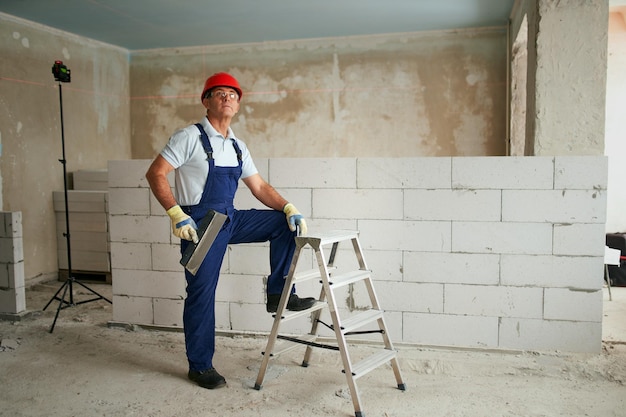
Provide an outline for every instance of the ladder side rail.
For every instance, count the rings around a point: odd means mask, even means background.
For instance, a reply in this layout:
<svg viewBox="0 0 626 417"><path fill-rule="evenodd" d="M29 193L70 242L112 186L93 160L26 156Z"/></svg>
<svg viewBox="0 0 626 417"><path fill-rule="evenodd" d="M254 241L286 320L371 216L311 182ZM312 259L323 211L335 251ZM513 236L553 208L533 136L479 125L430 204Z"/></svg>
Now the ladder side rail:
<svg viewBox="0 0 626 417"><path fill-rule="evenodd" d="M312 313L311 317L312 323L311 329L309 333L311 335L317 336L319 321L322 312L321 308ZM302 367L308 367L311 357L313 350L312 346L307 346L302 363ZM325 290L323 285L320 290L320 295L318 300L323 303L325 299Z"/></svg>
<svg viewBox="0 0 626 417"><path fill-rule="evenodd" d="M398 389L405 391L406 389L406 385L403 380L402 374L400 369L398 357L394 356L390 361L391 366L395 377ZM389 350L396 351L386 329L386 325L385 321L384 316L378 319L379 327L384 330L382 333L383 340L385 347Z"/></svg>
<svg viewBox="0 0 626 417"><path fill-rule="evenodd" d="M320 283L328 282L328 278L330 274L330 271L333 267L331 261L326 261L321 241L314 241L312 247L314 251L320 276ZM321 309L313 313L311 317L312 321L312 324L310 332L311 335L316 335L319 323L319 319L321 315ZM311 346L307 346L302 363L302 366L307 367L310 361L313 350ZM319 301L324 301L326 297L326 286L321 285Z"/></svg>
<svg viewBox="0 0 626 417"><path fill-rule="evenodd" d="M280 320L288 302L294 282L298 261L302 251L306 245L297 244L292 259L292 261L289 268L287 277L285 277L285 281L283 287L280 300L277 308L274 325L273 324L272 331L279 326Z"/></svg>
<svg viewBox="0 0 626 417"><path fill-rule="evenodd" d="M393 344L387 330L387 326L384 313L377 321L379 328L381 331L384 345L386 349L395 351ZM406 385L403 380L397 356L394 356L390 362L398 388L404 392L406 389ZM373 309L381 310L382 311L377 294L374 288L371 274L365 281L365 282ZM369 270L365 261L363 250L358 237L352 239L353 248L355 252L361 269L365 270Z"/></svg>
<svg viewBox="0 0 626 417"><path fill-rule="evenodd" d="M339 316L335 314L338 310L338 308L330 281L330 275L328 266L332 266L332 262L330 259L326 261L324 253L321 247L315 252L320 271L322 288L322 293L326 295L328 299L327 302L329 311L332 317L335 329L340 328ZM333 249L335 249L335 245L333 245Z"/></svg>
<svg viewBox="0 0 626 417"><path fill-rule="evenodd" d="M323 288L328 298L328 306L343 365L356 416L362 415L361 402L359 391L352 371L352 365L345 337L342 332L338 311L338 307L335 298L332 287L330 284L327 266L332 266L339 242L335 242L332 248L330 258L328 262L325 261L323 251L321 247L316 251L320 271L323 271L322 278Z"/></svg>
<svg viewBox="0 0 626 417"><path fill-rule="evenodd" d="M353 405L355 412L355 416L360 417L364 415L362 410L360 394L357 386L356 381L352 373L345 372L348 385Z"/></svg>
<svg viewBox="0 0 626 417"><path fill-rule="evenodd" d="M337 310L335 298L331 290L329 283L330 271L333 267L331 260L326 260L323 249L321 246L316 249L315 254L319 270L320 270L320 302L327 298L327 305L330 313ZM313 324L312 332L317 330L318 322L316 319ZM314 317L319 319L321 312Z"/></svg>
<svg viewBox="0 0 626 417"><path fill-rule="evenodd" d="M399 360L398 360L397 356L393 358L392 358L390 362L396 381L398 389L405 391L406 389L406 384L404 383L399 364Z"/></svg>
<svg viewBox="0 0 626 417"><path fill-rule="evenodd" d="M371 305L373 309L381 310L381 309L377 294L374 288L372 280L371 275L366 278L363 280L367 290L370 299Z"/></svg>
<svg viewBox="0 0 626 417"><path fill-rule="evenodd" d="M331 261L326 261L321 246L316 252L316 256L318 261L318 265L320 269L322 277L322 290L326 295L328 299L327 302L329 312L331 317L336 338L339 345L344 363L344 368L347 372L351 370L350 360L344 336L341 331L341 324L338 312L338 308L333 290L330 284L327 265L329 265Z"/></svg>
<svg viewBox="0 0 626 417"><path fill-rule="evenodd" d="M271 358L277 337L282 315L287 304L293 283L293 279L301 251L304 246L297 244L292 260L287 277L286 277L281 298L279 302L274 320L263 357L255 385L257 391L261 388L270 358Z"/></svg>
<svg viewBox="0 0 626 417"><path fill-rule="evenodd" d="M395 350L395 349L386 329L387 329L386 323L384 318L384 314L383 317L382 317L377 320L380 329L383 330L382 335L383 341L385 348L391 350Z"/></svg>
<svg viewBox="0 0 626 417"><path fill-rule="evenodd" d="M361 270L369 270L365 261L365 260L362 247L358 238L359 237L356 237L352 239L352 244Z"/></svg>
<svg viewBox="0 0 626 417"><path fill-rule="evenodd" d="M364 283L366 285L367 289L373 309L382 310L379 303L377 294L374 288L373 283L371 277L367 278ZM387 329L386 323L383 315L382 317L377 320L379 328L382 332L383 341L386 348L389 349L394 350L392 342L388 334Z"/></svg>
<svg viewBox="0 0 626 417"><path fill-rule="evenodd" d="M328 260L324 265L328 267L328 268L332 268L334 265L335 260L337 252L339 246L339 242L333 242L330 253L328 259ZM320 244L319 251L321 252L324 250Z"/></svg>
<svg viewBox="0 0 626 417"><path fill-rule="evenodd" d="M382 336L385 349L395 351L395 349L388 333L384 313L377 321L379 328L382 332ZM406 390L406 386L403 380L397 357L393 357L390 362L398 388L403 391ZM381 310L376 292L374 288L371 276L365 282L374 309Z"/></svg>
<svg viewBox="0 0 626 417"><path fill-rule="evenodd" d="M339 317L333 295L333 304L335 308L330 314L332 319L341 357L346 378L356 415L358 416L362 415L361 400L359 390L356 384L356 379L353 371L353 367L345 337L342 332L339 321Z"/></svg>

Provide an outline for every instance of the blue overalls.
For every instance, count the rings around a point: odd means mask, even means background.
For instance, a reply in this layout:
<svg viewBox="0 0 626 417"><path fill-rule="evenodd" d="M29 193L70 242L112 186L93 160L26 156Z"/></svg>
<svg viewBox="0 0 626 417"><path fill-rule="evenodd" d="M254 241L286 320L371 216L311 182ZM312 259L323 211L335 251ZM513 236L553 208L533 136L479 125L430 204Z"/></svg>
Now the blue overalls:
<svg viewBox="0 0 626 417"><path fill-rule="evenodd" d="M209 139L201 124L196 124L200 132L202 143L207 155L209 170L201 201L196 205L182 208L198 224L210 209L226 214L228 218L216 238L195 276L185 270L187 286L187 295L184 306L183 320L187 355L190 369L201 371L211 368L215 347L215 294L222 262L228 245L232 244L270 241L270 274L268 278L267 294L282 294L285 277L288 273L295 248L295 232L290 231L283 213L276 210L235 210L233 201L242 171L242 160L241 151L234 139L233 145L238 157L238 167L225 167L215 166ZM181 240L181 253L190 242L186 240Z"/></svg>

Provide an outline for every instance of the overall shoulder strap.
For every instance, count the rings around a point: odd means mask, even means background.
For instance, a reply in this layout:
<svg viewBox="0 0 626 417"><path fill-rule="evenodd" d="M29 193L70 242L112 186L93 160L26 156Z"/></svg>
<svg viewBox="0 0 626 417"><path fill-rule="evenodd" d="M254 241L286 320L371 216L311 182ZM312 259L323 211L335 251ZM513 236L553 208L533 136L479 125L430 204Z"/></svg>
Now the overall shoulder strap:
<svg viewBox="0 0 626 417"><path fill-rule="evenodd" d="M242 162L242 152L239 147L235 139L232 139L233 146L235 150L237 155L238 161Z"/></svg>
<svg viewBox="0 0 626 417"><path fill-rule="evenodd" d="M207 154L207 160L212 160L213 158L212 153L213 155L213 150L211 146L209 141L208 136L203 127L200 123L196 123L195 125L198 129L200 133L201 137L202 144L206 154Z"/></svg>

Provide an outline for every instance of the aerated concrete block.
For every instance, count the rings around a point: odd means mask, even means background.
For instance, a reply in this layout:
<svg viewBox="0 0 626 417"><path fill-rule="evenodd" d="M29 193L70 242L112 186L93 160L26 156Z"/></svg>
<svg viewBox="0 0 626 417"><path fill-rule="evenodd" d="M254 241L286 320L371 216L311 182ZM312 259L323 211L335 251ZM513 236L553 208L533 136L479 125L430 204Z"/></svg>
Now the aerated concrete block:
<svg viewBox="0 0 626 417"><path fill-rule="evenodd" d="M269 182L276 188L356 188L356 158L332 158L328 159L312 158L278 158L269 160Z"/></svg>
<svg viewBox="0 0 626 417"><path fill-rule="evenodd" d="M315 216L318 218L334 218L339 219L343 218L350 219L354 218L361 219L382 219L399 220L403 219L403 194L401 190L391 190L379 189L375 190L369 189L363 190L319 189L313 191L312 200L312 204L315 210Z"/></svg>
<svg viewBox="0 0 626 417"><path fill-rule="evenodd" d="M554 157L517 157L507 156L505 157L459 157L453 158L452 167L452 189L509 189L548 190L553 189L554 181Z"/></svg>
<svg viewBox="0 0 626 417"><path fill-rule="evenodd" d="M450 190L441 189L437 190L404 190L404 215L406 220L420 220L433 221L440 220L444 221L453 220L490 221L499 221L503 218L501 206L502 194L501 190Z"/></svg>
<svg viewBox="0 0 626 417"><path fill-rule="evenodd" d="M544 298L544 312L543 317L547 320L560 320L580 322L591 322L602 323L602 300L603 294L602 290L591 291L579 290L567 288L546 288Z"/></svg>
<svg viewBox="0 0 626 417"><path fill-rule="evenodd" d="M552 240L553 228L551 223L506 222L452 222L452 234L454 238L452 242L452 251L464 253L490 253L513 254L552 254Z"/></svg>
<svg viewBox="0 0 626 417"><path fill-rule="evenodd" d="M405 221L383 220L360 220L357 227L360 231L360 242L364 249L387 250L393 250L445 252L450 252L452 243L451 222L441 221Z"/></svg>
<svg viewBox="0 0 626 417"><path fill-rule="evenodd" d="M404 281L417 282L450 283L481 285L498 285L500 278L500 254L447 253L411 252L405 252L403 270Z"/></svg>
<svg viewBox="0 0 626 417"><path fill-rule="evenodd" d="M541 318L543 314L543 288L510 287L500 286L468 285L449 284L445 286L444 297L445 301L444 311L449 314L466 314L474 316Z"/></svg>
<svg viewBox="0 0 626 417"><path fill-rule="evenodd" d="M464 315L443 314L411 313L403 313L403 335L402 340L407 343L415 343L425 345L469 347L481 348L498 346L498 325L499 319L495 317L487 317Z"/></svg>
<svg viewBox="0 0 626 417"><path fill-rule="evenodd" d="M499 346L506 349L543 351L569 351L595 353L601 352L602 336L602 329L599 323L517 318L502 318L500 327Z"/></svg>
<svg viewBox="0 0 626 417"><path fill-rule="evenodd" d="M375 283L375 289L378 295L379 300L384 310L391 311L437 313L444 313L444 284L432 283L393 282L384 281Z"/></svg>
<svg viewBox="0 0 626 417"><path fill-rule="evenodd" d="M606 192L590 190L502 190L502 221L509 222L537 222L560 223L606 223ZM542 204L537 204L538 200Z"/></svg>
<svg viewBox="0 0 626 417"><path fill-rule="evenodd" d="M154 325L153 301L152 297L117 295L114 294L112 300L113 308L112 321L117 322L144 325ZM114 284L117 279L113 279Z"/></svg>
<svg viewBox="0 0 626 417"><path fill-rule="evenodd" d="M608 156L557 156L555 159L555 189L563 189L606 190L608 182Z"/></svg>
<svg viewBox="0 0 626 417"><path fill-rule="evenodd" d="M112 188L109 192L109 197L110 201L109 208L109 213L115 215L120 215L124 214L133 215L150 215L150 191L146 188Z"/></svg>
<svg viewBox="0 0 626 417"><path fill-rule="evenodd" d="M153 299L154 317L154 325L170 327L183 327L183 311L184 301L179 299L155 298Z"/></svg>
<svg viewBox="0 0 626 417"><path fill-rule="evenodd" d="M357 188L400 189L451 189L451 171L452 157L418 157L416 158L358 158L357 163Z"/></svg>

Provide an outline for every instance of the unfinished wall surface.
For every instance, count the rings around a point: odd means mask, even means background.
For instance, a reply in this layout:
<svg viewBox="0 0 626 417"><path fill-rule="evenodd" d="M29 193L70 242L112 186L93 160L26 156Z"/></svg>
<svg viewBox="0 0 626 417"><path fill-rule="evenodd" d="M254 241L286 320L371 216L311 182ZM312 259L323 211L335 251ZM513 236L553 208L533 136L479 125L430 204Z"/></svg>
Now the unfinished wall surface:
<svg viewBox="0 0 626 417"><path fill-rule="evenodd" d="M623 181L626 177L626 164L623 159L626 154L626 21L626 6L616 8L612 8L609 23L608 62L606 97L606 139L605 154L608 155L609 165L606 232L610 233L626 232L626 188Z"/></svg>
<svg viewBox="0 0 626 417"><path fill-rule="evenodd" d="M542 0L520 0L515 3L512 13L510 43L515 40L520 30L524 30L523 20L526 16L528 24L528 54L526 132L526 155L601 155L604 151L605 101L607 54L608 1L590 1L568 0L564 1Z"/></svg>
<svg viewBox="0 0 626 417"><path fill-rule="evenodd" d="M63 190L61 131L59 89L51 70L54 60L62 60L71 72L71 82L62 84L64 128L67 168L69 173L86 168L93 169L106 168L108 159L130 159L130 124L128 52L123 49L82 38L0 13L0 146L0 170L3 211L22 211L24 243L24 267L27 280L46 279L57 275L57 246L55 214L53 208L52 192Z"/></svg>
<svg viewBox="0 0 626 417"><path fill-rule="evenodd" d="M510 85L509 140L508 155L513 156L524 156L526 153L526 139L527 85L528 61L528 26L527 17L524 16L520 27L511 46L510 71Z"/></svg>
<svg viewBox="0 0 626 417"><path fill-rule="evenodd" d="M175 130L197 121L206 113L199 98L205 78L216 72L228 71L238 79L244 91L241 110L234 120L233 130L251 146L256 157L325 157L474 156L503 155L505 151L506 109L506 28L326 39L133 52L131 63L132 158L153 158Z"/></svg>
<svg viewBox="0 0 626 417"><path fill-rule="evenodd" d="M605 156L575 157L303 158L256 159L262 175L305 214L311 232L338 229L360 230L360 240L394 341L427 345L536 350L600 352L607 165ZM144 175L151 160L111 161L109 165L110 230L113 283L113 322L181 328L185 283L177 238L171 235L169 219L151 194ZM273 319L265 311L264 278L269 272L267 244L232 245L227 252L217 292L217 325L220 330L240 332L269 332ZM345 301L341 308L347 312L365 304L366 291L355 288L336 299ZM261 208L244 186L236 196L236 208ZM353 269L357 265L350 247L337 256L337 266ZM316 282L297 288L301 295L318 295ZM302 322L288 329L296 334L310 331L310 323ZM289 175L297 165L301 176Z"/></svg>
<svg viewBox="0 0 626 417"><path fill-rule="evenodd" d="M604 148L605 100L607 53L608 1L582 2L578 0L557 1L538 0L540 18L537 37L537 47L536 110L535 155L602 155ZM562 141L568 144L565 149L558 143ZM560 39L569 39L566 43L557 42Z"/></svg>

